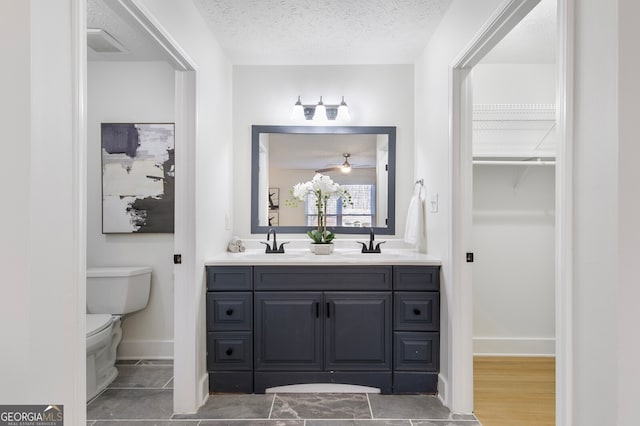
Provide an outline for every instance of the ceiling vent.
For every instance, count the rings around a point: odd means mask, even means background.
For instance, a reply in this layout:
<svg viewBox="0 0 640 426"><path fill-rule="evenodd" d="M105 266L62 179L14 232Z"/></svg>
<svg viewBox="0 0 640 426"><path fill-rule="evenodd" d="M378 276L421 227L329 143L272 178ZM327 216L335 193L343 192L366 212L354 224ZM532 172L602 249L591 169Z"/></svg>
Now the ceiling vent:
<svg viewBox="0 0 640 426"><path fill-rule="evenodd" d="M103 54L126 53L129 51L112 36L103 29L88 28L87 31L87 45L93 52Z"/></svg>

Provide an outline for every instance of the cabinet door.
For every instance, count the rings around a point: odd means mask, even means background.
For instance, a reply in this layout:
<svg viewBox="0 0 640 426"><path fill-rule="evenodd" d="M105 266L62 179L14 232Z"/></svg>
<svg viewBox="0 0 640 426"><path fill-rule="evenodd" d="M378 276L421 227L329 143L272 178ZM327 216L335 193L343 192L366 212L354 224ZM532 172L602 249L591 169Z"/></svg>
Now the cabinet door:
<svg viewBox="0 0 640 426"><path fill-rule="evenodd" d="M321 319L321 310L322 292L256 292L254 297L255 315L254 321L255 345L255 371L308 371L321 370L322 364Z"/></svg>
<svg viewBox="0 0 640 426"><path fill-rule="evenodd" d="M325 370L390 370L391 366L391 292L326 292L325 297Z"/></svg>

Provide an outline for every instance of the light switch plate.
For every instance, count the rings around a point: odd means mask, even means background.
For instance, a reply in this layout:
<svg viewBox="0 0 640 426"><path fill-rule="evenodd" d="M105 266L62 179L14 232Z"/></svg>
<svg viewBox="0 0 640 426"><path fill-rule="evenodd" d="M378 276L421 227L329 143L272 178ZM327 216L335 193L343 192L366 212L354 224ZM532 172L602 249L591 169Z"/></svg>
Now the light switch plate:
<svg viewBox="0 0 640 426"><path fill-rule="evenodd" d="M438 211L438 194L435 194L431 196L430 201L430 212L435 213L439 212Z"/></svg>

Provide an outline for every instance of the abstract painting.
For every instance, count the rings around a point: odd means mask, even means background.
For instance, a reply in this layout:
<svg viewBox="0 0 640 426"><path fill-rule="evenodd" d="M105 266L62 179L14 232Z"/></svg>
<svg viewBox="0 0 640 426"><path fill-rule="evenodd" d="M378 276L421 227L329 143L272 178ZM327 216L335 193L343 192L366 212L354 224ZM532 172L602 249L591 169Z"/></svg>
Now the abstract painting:
<svg viewBox="0 0 640 426"><path fill-rule="evenodd" d="M269 210L278 210L279 208L279 188L268 188L269 194L268 193L269 205Z"/></svg>
<svg viewBox="0 0 640 426"><path fill-rule="evenodd" d="M102 147L102 233L174 233L174 180L175 174L174 135L175 131L173 123L148 124L122 123L101 123Z"/></svg>

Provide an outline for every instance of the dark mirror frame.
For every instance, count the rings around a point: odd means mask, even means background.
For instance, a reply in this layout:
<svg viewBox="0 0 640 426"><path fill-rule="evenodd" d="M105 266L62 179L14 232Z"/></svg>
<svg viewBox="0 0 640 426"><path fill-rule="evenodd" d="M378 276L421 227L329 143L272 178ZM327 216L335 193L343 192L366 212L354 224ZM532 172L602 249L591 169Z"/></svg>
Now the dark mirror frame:
<svg viewBox="0 0 640 426"><path fill-rule="evenodd" d="M386 134L388 138L389 149L388 156L388 195L387 204L388 208L387 227L373 227L375 234L388 235L395 235L395 204L396 162L396 127L372 126L290 126L252 125L252 151L251 165L252 169L251 184L251 234L266 233L270 228L274 228L278 233L305 233L313 227L307 226L276 226L272 227L259 225L258 204L259 190L259 135L262 133L309 134ZM327 229L338 234L368 234L371 228L363 228L335 226Z"/></svg>

